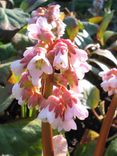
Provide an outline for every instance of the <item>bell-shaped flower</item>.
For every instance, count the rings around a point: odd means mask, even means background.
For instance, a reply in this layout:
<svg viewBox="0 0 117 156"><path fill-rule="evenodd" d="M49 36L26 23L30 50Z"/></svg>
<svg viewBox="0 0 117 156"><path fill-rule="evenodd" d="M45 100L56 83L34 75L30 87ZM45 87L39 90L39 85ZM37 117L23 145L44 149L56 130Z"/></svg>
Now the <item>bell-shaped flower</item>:
<svg viewBox="0 0 117 156"><path fill-rule="evenodd" d="M99 73L99 74L102 78L103 82L101 84L102 89L103 88L106 93L107 91L109 96L110 96L114 94L117 94L117 69L115 68L113 68L108 71L104 71Z"/></svg>
<svg viewBox="0 0 117 156"><path fill-rule="evenodd" d="M32 59L29 63L27 67L28 70L32 78L32 82L34 86L38 86L40 79L40 78L43 73L48 74L52 74L53 72L52 66L51 65L49 61L45 56L46 55L36 55L36 56L32 58Z"/></svg>
<svg viewBox="0 0 117 156"><path fill-rule="evenodd" d="M59 51L57 55L55 55L53 63L53 67L55 67L55 69L60 70L64 70L68 69L68 54L69 53L65 52L63 54L60 52Z"/></svg>
<svg viewBox="0 0 117 156"><path fill-rule="evenodd" d="M54 152L54 156L66 156L68 152L68 146L66 138L62 137L64 136L60 134L60 135L53 136L53 140Z"/></svg>
<svg viewBox="0 0 117 156"><path fill-rule="evenodd" d="M29 33L30 34L28 34L30 38L43 41L48 43L53 41L55 38L55 37L51 30L52 26L48 23L46 18L44 17L39 17L36 22L37 23L31 24L29 25L27 29L28 29Z"/></svg>

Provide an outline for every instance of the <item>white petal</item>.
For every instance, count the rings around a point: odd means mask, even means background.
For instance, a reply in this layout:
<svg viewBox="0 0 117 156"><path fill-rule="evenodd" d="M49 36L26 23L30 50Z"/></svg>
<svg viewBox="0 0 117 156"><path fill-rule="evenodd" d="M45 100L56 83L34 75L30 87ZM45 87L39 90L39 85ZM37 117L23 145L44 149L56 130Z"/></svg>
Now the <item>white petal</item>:
<svg viewBox="0 0 117 156"><path fill-rule="evenodd" d="M70 131L72 129L77 130L77 127L75 122L72 118L71 120L64 121L63 123L63 127L65 131Z"/></svg>
<svg viewBox="0 0 117 156"><path fill-rule="evenodd" d="M73 113L73 108L70 108L68 107L65 113L65 120L69 120L73 118L74 114Z"/></svg>
<svg viewBox="0 0 117 156"><path fill-rule="evenodd" d="M22 88L19 87L21 86L17 83L13 86L12 91L12 93L14 97L18 100L22 97Z"/></svg>
<svg viewBox="0 0 117 156"><path fill-rule="evenodd" d="M38 117L36 118L38 118L43 121L43 120L47 119L47 110L48 112L47 108L43 108L45 109L42 109L38 115Z"/></svg>
<svg viewBox="0 0 117 156"><path fill-rule="evenodd" d="M48 74L52 74L53 72L53 70L51 64L50 63L46 64L48 63L44 64L43 68L42 69L44 73Z"/></svg>
<svg viewBox="0 0 117 156"><path fill-rule="evenodd" d="M84 106L80 104L75 104L74 107L74 116L76 116L81 120L83 120L88 117L88 111L85 106Z"/></svg>
<svg viewBox="0 0 117 156"><path fill-rule="evenodd" d="M51 113L48 109L47 115L47 119L50 124L54 122L55 118L55 114L52 110Z"/></svg>
<svg viewBox="0 0 117 156"><path fill-rule="evenodd" d="M19 74L20 76L23 71L23 64L20 63L20 60L18 60L11 63L11 69L13 73L14 71L14 74L18 76Z"/></svg>

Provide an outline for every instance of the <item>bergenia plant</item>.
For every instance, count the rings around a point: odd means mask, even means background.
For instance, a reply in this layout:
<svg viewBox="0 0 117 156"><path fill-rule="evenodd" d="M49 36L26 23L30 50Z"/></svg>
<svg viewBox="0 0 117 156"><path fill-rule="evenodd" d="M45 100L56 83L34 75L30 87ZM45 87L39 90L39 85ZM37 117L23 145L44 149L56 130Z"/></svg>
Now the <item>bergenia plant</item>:
<svg viewBox="0 0 117 156"><path fill-rule="evenodd" d="M58 147L54 146L55 149L53 150L51 131L51 127L58 130L59 132L64 131L69 131L72 129L76 130L78 128L74 120L76 118L83 120L88 117L88 111L86 107L82 105L80 100L82 96L80 91L79 80L84 78L85 73L89 71L90 67L87 62L86 62L88 58L87 53L83 50L78 48L73 42L68 39L62 38L66 26L60 17L60 5L50 5L47 7L41 7L36 10L32 12L32 17L29 21L27 29L29 38L35 41L35 45L32 47L28 47L24 53L22 59L16 61L11 64L11 68L15 75L19 76L19 82L14 85L12 90L13 96L17 99L19 104L22 105L26 102L29 108L34 108L38 109L39 114L37 116L42 122L42 133L43 155L46 156L59 156L57 155L65 156L67 152L67 142L60 135L58 139L55 137L53 138L53 142L57 141ZM59 155L55 154L59 152ZM58 151L59 147L61 149ZM63 140L61 144L62 138Z"/></svg>

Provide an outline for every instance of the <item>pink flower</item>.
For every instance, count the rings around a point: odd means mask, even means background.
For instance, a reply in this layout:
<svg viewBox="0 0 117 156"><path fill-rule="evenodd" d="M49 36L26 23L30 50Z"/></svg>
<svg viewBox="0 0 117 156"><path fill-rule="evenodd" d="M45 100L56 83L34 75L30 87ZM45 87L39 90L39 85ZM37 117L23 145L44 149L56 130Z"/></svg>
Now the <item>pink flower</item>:
<svg viewBox="0 0 117 156"><path fill-rule="evenodd" d="M114 94L117 94L117 69L116 68L112 68L114 69L110 69L109 71L104 72L100 72L99 74L102 78L103 82L101 84L102 89L103 88L106 93L107 91L109 96L110 96Z"/></svg>
<svg viewBox="0 0 117 156"><path fill-rule="evenodd" d="M12 73L13 71L16 76L22 75L20 74L23 72L24 68L24 66L21 62L21 60L18 60L11 63L11 67Z"/></svg>
<svg viewBox="0 0 117 156"><path fill-rule="evenodd" d="M87 116L88 118L88 112L85 106L81 105L79 98L79 94L77 92L77 94L71 91L68 91L65 87L61 87L59 88L55 88L53 92L53 95L49 96L47 100L46 100L44 104L41 104L41 108L42 108L38 116L41 120L46 121L48 121L52 126L54 128L58 129L58 131L59 131L63 130L68 131L72 129L76 130L77 128L76 124L73 119L76 117L77 117L81 120L84 120Z"/></svg>
<svg viewBox="0 0 117 156"><path fill-rule="evenodd" d="M21 62L25 67L26 68L28 64L31 60L32 58L38 54L38 55L43 54L43 55L47 53L45 52L47 52L45 48L38 47L38 43L35 47L28 47L26 51L24 52L23 56L25 56L21 59L20 63Z"/></svg>
<svg viewBox="0 0 117 156"><path fill-rule="evenodd" d="M62 51L58 52L57 56L56 54L53 62L53 67L54 65L55 69L59 70L59 69L63 70L61 69L65 70L63 69L68 69L68 53L66 52L62 54L61 52Z"/></svg>
<svg viewBox="0 0 117 156"><path fill-rule="evenodd" d="M49 22L56 20L58 20L60 16L60 5L49 5L47 11L46 15L45 16L47 17L48 21L51 21Z"/></svg>
<svg viewBox="0 0 117 156"><path fill-rule="evenodd" d="M50 74L54 73L53 72L52 66L51 65L49 61L45 56L46 55L40 54L42 55L37 55L34 57L32 59L29 63L27 67L27 70L28 68L30 74L32 78L32 82L34 86L38 86L40 83L39 81L41 80L39 79L43 73Z"/></svg>
<svg viewBox="0 0 117 156"><path fill-rule="evenodd" d="M68 152L68 147L67 140L62 136L64 135L57 135L53 137L53 141L54 151L54 156L66 156Z"/></svg>
<svg viewBox="0 0 117 156"><path fill-rule="evenodd" d="M29 25L27 29L28 29L29 33L29 37L33 38L31 39L41 40L47 43L50 43L48 42L52 43L55 38L54 34L52 33L51 28L52 28L50 24L48 24L47 19L44 17L39 17L36 22L37 23L31 24Z"/></svg>

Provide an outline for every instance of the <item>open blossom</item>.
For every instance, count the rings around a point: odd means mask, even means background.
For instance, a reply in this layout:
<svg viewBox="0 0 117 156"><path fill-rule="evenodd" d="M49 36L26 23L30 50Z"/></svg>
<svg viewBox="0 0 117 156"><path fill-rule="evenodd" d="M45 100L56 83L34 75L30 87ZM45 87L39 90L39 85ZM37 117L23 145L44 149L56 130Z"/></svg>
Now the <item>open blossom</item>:
<svg viewBox="0 0 117 156"><path fill-rule="evenodd" d="M68 147L67 140L63 137L64 136L60 134L60 135L53 136L53 140L54 152L54 156L66 156L68 152Z"/></svg>
<svg viewBox="0 0 117 156"><path fill-rule="evenodd" d="M40 112L38 117L42 120L44 121L48 121L52 126L52 127L57 129L60 131L62 130L69 131L72 129L76 130L77 128L76 124L74 120L75 117L80 118L78 119L83 120L88 117L88 112L86 108L80 102L79 97L80 95L68 90L64 87L59 87L61 88L55 88L53 92L53 95L49 96L47 100L43 103L42 108L42 109Z"/></svg>
<svg viewBox="0 0 117 156"><path fill-rule="evenodd" d="M20 80L19 83L17 83L13 86L12 91L13 96L18 100L18 104L22 105L23 103L27 103L29 108L31 107L38 106L39 108L39 105L44 98L43 97L41 94L41 93L38 87L34 87L31 82L29 75L27 72L24 72L22 75Z"/></svg>
<svg viewBox="0 0 117 156"><path fill-rule="evenodd" d="M113 68L108 71L104 72L100 72L99 74L102 78L103 82L101 84L102 89L103 88L106 93L107 91L109 96L110 96L114 94L117 94L117 69L115 68Z"/></svg>
<svg viewBox="0 0 117 156"><path fill-rule="evenodd" d="M32 78L32 82L34 86L38 86L39 80L39 79L43 73L50 74L54 73L53 72L52 66L51 65L49 61L45 56L46 55L36 55L36 56L32 58L32 59L29 63L27 67L27 70L28 68L30 74Z"/></svg>
<svg viewBox="0 0 117 156"><path fill-rule="evenodd" d="M54 65L55 69L59 70L60 69L64 69L62 70L67 69L68 69L68 53L66 52L62 54L61 52L62 51L58 52L57 56L56 54L53 62L53 67Z"/></svg>
<svg viewBox="0 0 117 156"><path fill-rule="evenodd" d="M36 22L36 23L28 25L28 28L27 28L29 32L28 34L30 38L38 40L41 40L45 42L46 43L50 43L48 42L52 43L55 38L55 37L51 30L52 27L51 26L47 21L48 20L44 17L39 17Z"/></svg>

